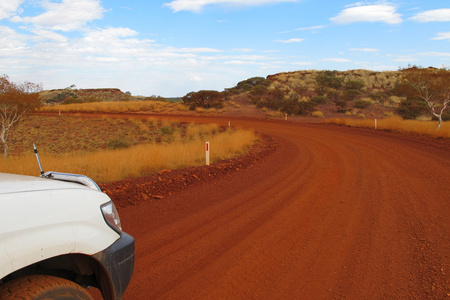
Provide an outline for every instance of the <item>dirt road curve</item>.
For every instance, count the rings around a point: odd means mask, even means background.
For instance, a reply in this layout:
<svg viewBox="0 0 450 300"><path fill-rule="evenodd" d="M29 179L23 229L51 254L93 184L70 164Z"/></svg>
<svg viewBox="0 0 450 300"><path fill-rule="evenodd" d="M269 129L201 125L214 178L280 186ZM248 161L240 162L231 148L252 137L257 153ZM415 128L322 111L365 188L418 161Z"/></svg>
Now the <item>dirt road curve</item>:
<svg viewBox="0 0 450 300"><path fill-rule="evenodd" d="M251 127L272 137L278 144L278 149L268 157L252 166L228 176L189 188L160 200L164 205L156 206L149 202L121 208L120 213L125 230L136 238L136 259L135 273L124 299L420 299L450 299L450 143L439 141L429 143L395 134L317 124L305 124L275 121L232 119L232 126ZM213 119L220 124L228 124L228 119ZM210 119L199 119L206 123Z"/></svg>

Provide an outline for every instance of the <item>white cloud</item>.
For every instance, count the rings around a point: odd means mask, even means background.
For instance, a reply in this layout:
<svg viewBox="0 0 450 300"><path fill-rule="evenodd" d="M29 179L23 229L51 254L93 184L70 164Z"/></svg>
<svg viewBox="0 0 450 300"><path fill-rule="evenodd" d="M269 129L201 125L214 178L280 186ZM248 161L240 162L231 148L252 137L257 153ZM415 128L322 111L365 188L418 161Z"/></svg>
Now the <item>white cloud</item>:
<svg viewBox="0 0 450 300"><path fill-rule="evenodd" d="M69 39L66 36L59 34L49 30L41 29L31 29L32 32L37 35L36 41L37 40L49 40L57 42L65 42Z"/></svg>
<svg viewBox="0 0 450 300"><path fill-rule="evenodd" d="M323 59L323 61L327 61L339 63L351 62L351 60L343 58L327 58Z"/></svg>
<svg viewBox="0 0 450 300"><path fill-rule="evenodd" d="M438 36L432 39L435 40L446 40L446 39L450 40L450 32L445 32L441 33L438 33Z"/></svg>
<svg viewBox="0 0 450 300"><path fill-rule="evenodd" d="M19 6L24 0L2 0L4 1L0 1L0 20L6 18L10 17L18 10Z"/></svg>
<svg viewBox="0 0 450 300"><path fill-rule="evenodd" d="M380 22L390 24L397 24L402 22L401 14L397 13L394 5L388 3L382 4L367 5L363 5L363 3L356 3L355 6L346 8L337 16L330 19L333 22L339 24L347 24L357 22Z"/></svg>
<svg viewBox="0 0 450 300"><path fill-rule="evenodd" d="M89 31L85 36L85 40L88 41L95 41L99 42L107 40L115 39L120 38L136 36L138 33L132 29L120 27L110 27L108 28Z"/></svg>
<svg viewBox="0 0 450 300"><path fill-rule="evenodd" d="M11 21L16 22L32 23L33 24L45 28L53 30L70 31L78 29L90 21L102 18L104 11L99 0L63 0L62 2L58 3L47 1L42 2L46 12L34 17L21 17L17 16L12 18Z"/></svg>
<svg viewBox="0 0 450 300"><path fill-rule="evenodd" d="M0 26L0 57L5 57L11 55L17 55L19 51L26 49L26 43L27 37L18 33L12 29L8 27L4 26Z"/></svg>
<svg viewBox="0 0 450 300"><path fill-rule="evenodd" d="M257 63L255 61L241 60L232 60L224 62L225 65L253 65Z"/></svg>
<svg viewBox="0 0 450 300"><path fill-rule="evenodd" d="M139 34L132 29L120 27L111 27L104 29L92 30L86 33L82 39L76 39L72 40L69 47L71 52L75 52L84 55L95 55L103 57L112 57L114 61L120 56L124 62L141 57L150 51L151 51L154 41L146 39L141 40L134 37Z"/></svg>
<svg viewBox="0 0 450 300"><path fill-rule="evenodd" d="M237 48L232 50L235 50L233 51L242 52L251 52L255 51L255 49L247 48Z"/></svg>
<svg viewBox="0 0 450 300"><path fill-rule="evenodd" d="M419 13L416 15L408 19L415 21L424 23L425 22L449 22L450 20L450 9L446 8L444 9L439 9L426 11Z"/></svg>
<svg viewBox="0 0 450 300"><path fill-rule="evenodd" d="M194 53L215 53L220 52L222 51L217 49L211 48L201 48L197 47L199 48L187 48L173 49L174 52Z"/></svg>
<svg viewBox="0 0 450 300"><path fill-rule="evenodd" d="M305 66L309 66L313 64L312 62L294 62L290 64L293 64L291 65Z"/></svg>
<svg viewBox="0 0 450 300"><path fill-rule="evenodd" d="M327 26L323 25L316 25L318 26L305 27L294 29L297 31L313 31L325 28Z"/></svg>
<svg viewBox="0 0 450 300"><path fill-rule="evenodd" d="M415 57L411 55L401 55L387 54L387 57L392 57L394 62L411 62L419 60Z"/></svg>
<svg viewBox="0 0 450 300"><path fill-rule="evenodd" d="M276 40L273 42L284 43L296 43L304 41L304 39L300 38L290 38L292 39L284 40Z"/></svg>
<svg viewBox="0 0 450 300"><path fill-rule="evenodd" d="M163 4L176 12L185 10L188 11L197 12L201 12L204 6L213 4L239 6L255 6L267 4L271 4L283 2L295 2L299 0L176 0L171 2Z"/></svg>
<svg viewBox="0 0 450 300"><path fill-rule="evenodd" d="M424 53L420 53L420 55L434 57L450 57L450 52L422 52Z"/></svg>
<svg viewBox="0 0 450 300"><path fill-rule="evenodd" d="M372 53L379 52L379 50L378 49L370 48L352 48L348 50L353 51L363 52Z"/></svg>

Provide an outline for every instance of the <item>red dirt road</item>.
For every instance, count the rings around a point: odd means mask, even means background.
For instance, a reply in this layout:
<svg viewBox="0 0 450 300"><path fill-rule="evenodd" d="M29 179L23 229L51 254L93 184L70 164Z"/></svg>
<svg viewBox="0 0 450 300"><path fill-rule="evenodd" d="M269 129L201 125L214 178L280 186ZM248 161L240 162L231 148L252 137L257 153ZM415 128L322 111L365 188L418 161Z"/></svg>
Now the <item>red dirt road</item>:
<svg viewBox="0 0 450 300"><path fill-rule="evenodd" d="M277 151L248 167L188 188L165 197L119 208L124 230L136 238L136 261L134 277L123 299L131 299L450 299L450 143L445 140L422 139L379 131L314 124L308 124L273 121L232 119L232 126L251 127L273 138L278 145ZM201 119L195 121L228 124L228 118Z"/></svg>

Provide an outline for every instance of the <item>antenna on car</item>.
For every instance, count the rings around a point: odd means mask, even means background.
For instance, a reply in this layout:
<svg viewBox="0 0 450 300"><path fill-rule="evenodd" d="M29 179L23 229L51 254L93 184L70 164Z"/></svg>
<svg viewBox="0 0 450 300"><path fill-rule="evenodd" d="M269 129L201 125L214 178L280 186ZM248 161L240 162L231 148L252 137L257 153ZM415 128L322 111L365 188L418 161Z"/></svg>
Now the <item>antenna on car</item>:
<svg viewBox="0 0 450 300"><path fill-rule="evenodd" d="M43 175L44 174L44 170L43 170L41 162L39 156L38 151L35 144L33 142L33 146L37 161L40 169L41 175Z"/></svg>

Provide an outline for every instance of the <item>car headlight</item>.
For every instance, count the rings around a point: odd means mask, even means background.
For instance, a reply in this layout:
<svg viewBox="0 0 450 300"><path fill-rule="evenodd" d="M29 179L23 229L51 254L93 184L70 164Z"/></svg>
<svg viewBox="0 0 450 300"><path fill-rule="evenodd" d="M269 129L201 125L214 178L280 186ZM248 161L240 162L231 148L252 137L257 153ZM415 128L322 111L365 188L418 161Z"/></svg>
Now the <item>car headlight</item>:
<svg viewBox="0 0 450 300"><path fill-rule="evenodd" d="M122 228L120 218L117 210L113 202L111 201L110 201L100 206L104 218L107 224L114 230L118 233L121 234L122 232Z"/></svg>

